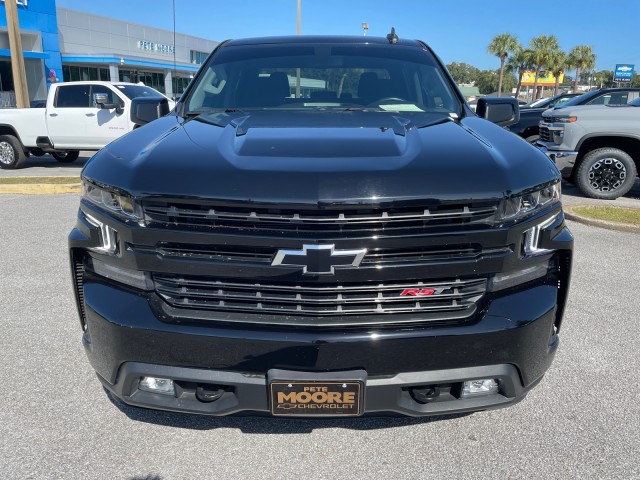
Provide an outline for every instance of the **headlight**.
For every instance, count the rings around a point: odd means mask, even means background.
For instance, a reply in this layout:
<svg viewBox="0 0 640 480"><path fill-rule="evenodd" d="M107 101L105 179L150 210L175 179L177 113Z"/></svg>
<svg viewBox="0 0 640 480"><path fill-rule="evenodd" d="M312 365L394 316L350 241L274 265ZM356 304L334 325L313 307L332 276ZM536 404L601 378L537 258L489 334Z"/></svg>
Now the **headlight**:
<svg viewBox="0 0 640 480"><path fill-rule="evenodd" d="M509 220L517 220L526 217L543 208L559 202L561 197L561 184L558 182L528 193L503 200L499 210L498 219L502 221Z"/></svg>
<svg viewBox="0 0 640 480"><path fill-rule="evenodd" d="M572 123L577 121L577 117L575 116L555 116L553 117L547 117L543 120L550 123Z"/></svg>
<svg viewBox="0 0 640 480"><path fill-rule="evenodd" d="M95 205L123 219L141 221L143 217L140 206L133 198L100 188L88 182L83 182L82 198Z"/></svg>

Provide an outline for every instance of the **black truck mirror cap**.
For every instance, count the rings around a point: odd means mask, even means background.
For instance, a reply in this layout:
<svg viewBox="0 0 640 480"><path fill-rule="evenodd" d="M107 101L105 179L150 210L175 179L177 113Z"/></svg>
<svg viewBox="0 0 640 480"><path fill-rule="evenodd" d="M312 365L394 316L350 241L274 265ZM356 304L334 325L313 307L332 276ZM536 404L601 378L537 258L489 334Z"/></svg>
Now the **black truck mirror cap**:
<svg viewBox="0 0 640 480"><path fill-rule="evenodd" d="M496 124L504 127L519 123L520 115L518 102L515 98L509 97L485 97L478 99L476 113L481 117L486 119Z"/></svg>

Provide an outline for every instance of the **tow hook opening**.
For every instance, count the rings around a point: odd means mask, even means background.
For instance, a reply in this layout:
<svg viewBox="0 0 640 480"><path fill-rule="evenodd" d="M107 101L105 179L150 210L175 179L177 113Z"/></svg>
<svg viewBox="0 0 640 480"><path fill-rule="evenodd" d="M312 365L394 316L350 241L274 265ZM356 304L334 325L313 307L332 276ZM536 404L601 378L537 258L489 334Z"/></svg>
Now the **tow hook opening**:
<svg viewBox="0 0 640 480"><path fill-rule="evenodd" d="M427 385L425 386L413 387L409 389L410 394L413 399L417 402L421 404L426 404L435 401L440 395L440 387L437 385Z"/></svg>
<svg viewBox="0 0 640 480"><path fill-rule="evenodd" d="M222 397L226 390L224 386L211 384L198 384L196 388L196 397L199 401L207 403L214 402Z"/></svg>

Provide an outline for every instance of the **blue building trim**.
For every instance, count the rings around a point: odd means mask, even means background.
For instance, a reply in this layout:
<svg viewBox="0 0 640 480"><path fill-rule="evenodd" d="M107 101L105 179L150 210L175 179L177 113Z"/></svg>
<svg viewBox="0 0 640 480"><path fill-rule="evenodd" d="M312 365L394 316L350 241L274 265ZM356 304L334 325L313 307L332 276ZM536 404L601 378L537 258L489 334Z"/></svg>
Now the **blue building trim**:
<svg viewBox="0 0 640 480"><path fill-rule="evenodd" d="M50 58L48 53L23 51L23 54L24 58L29 58L46 59ZM11 53L9 49L0 49L0 57L11 57Z"/></svg>
<svg viewBox="0 0 640 480"><path fill-rule="evenodd" d="M18 18L21 29L41 32L42 41L42 52L24 52L24 58L35 58L44 60L44 69L43 74L49 89L52 77L55 81L62 81L62 62L60 52L60 46L57 21L56 0L29 0L27 5L18 5ZM0 26L7 27L6 11L3 4L0 4ZM11 56L4 53L10 50L0 50L0 56Z"/></svg>
<svg viewBox="0 0 640 480"><path fill-rule="evenodd" d="M116 64L125 69L128 66L145 67L150 67L170 70L174 68L174 63L167 63L141 60L127 57L105 56L69 56L65 55L61 57L63 62L68 63L90 63L94 64L98 63L111 64ZM183 70L193 71L194 73L198 71L199 66L195 66L183 64L177 64L176 66ZM121 63L121 58L125 62Z"/></svg>

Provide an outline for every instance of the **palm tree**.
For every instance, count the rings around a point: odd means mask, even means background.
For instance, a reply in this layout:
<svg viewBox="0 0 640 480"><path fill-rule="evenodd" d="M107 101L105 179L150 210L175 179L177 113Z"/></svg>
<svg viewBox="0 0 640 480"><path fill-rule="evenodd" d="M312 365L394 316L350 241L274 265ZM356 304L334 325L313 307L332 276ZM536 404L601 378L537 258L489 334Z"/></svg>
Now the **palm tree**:
<svg viewBox="0 0 640 480"><path fill-rule="evenodd" d="M517 51L520 47L516 37L508 33L503 33L495 36L492 40L488 47L488 52L496 56L500 59L500 68L498 88L498 96L501 96L505 62L506 58L511 54Z"/></svg>
<svg viewBox="0 0 640 480"><path fill-rule="evenodd" d="M506 67L507 71L515 73L517 72L518 80L515 96L516 100L519 96L522 84L522 77L525 72L533 67L531 60L531 51L520 46L514 54L507 59Z"/></svg>
<svg viewBox="0 0 640 480"><path fill-rule="evenodd" d="M543 66L546 66L549 61L551 56L560 49L556 36L550 35L540 35L540 36L533 38L530 43L530 49L532 50L531 59L536 69L535 73L533 91L534 100L538 98L537 85L538 87L538 76Z"/></svg>
<svg viewBox="0 0 640 480"><path fill-rule="evenodd" d="M574 90L576 92L581 69L589 69L595 67L596 56L591 47L587 45L578 45L572 49L569 55L571 59L570 63L576 67L576 73L574 81Z"/></svg>
<svg viewBox="0 0 640 480"><path fill-rule="evenodd" d="M551 72L555 78L554 95L558 94L560 76L563 72L572 67L570 62L570 58L564 51L559 50L551 54L546 65L549 72Z"/></svg>

